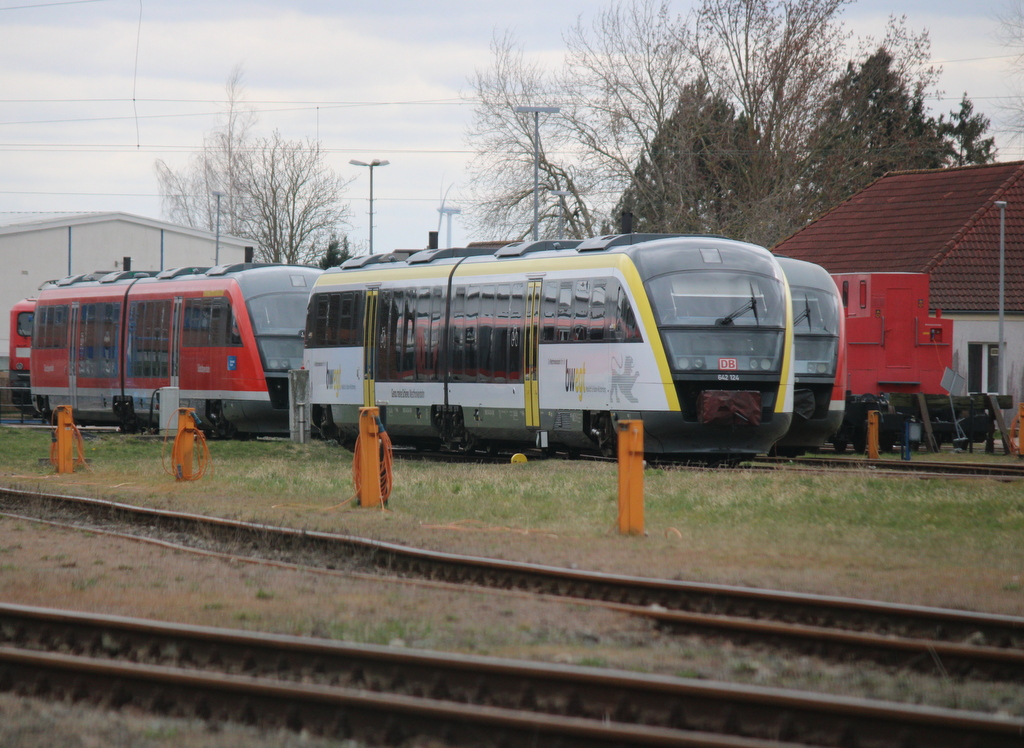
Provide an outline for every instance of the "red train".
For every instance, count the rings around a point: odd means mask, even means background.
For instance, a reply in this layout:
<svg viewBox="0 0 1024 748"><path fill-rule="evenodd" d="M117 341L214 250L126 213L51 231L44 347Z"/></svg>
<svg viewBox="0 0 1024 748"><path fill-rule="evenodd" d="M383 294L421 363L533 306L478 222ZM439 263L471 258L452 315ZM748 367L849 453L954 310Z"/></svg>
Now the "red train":
<svg viewBox="0 0 1024 748"><path fill-rule="evenodd" d="M847 404L843 425L831 440L837 451L843 451L849 443L858 451L864 451L867 410L879 410L882 418L879 440L881 449L887 451L901 441L904 421L911 413L896 412L888 407L890 394L897 393L937 395L948 394L941 384L946 369L952 367L953 349L953 321L941 318L941 311L930 314L929 275L920 273L833 274L845 309L847 345ZM946 426L952 434L951 412L947 408L944 414L938 414L936 428L941 433Z"/></svg>
<svg viewBox="0 0 1024 748"><path fill-rule="evenodd" d="M288 433L288 370L302 367L305 315L310 289L322 271L307 267L250 263L210 268L179 268L158 272L123 272L69 277L43 287L36 301L31 353L31 392L36 408L47 419L55 405L71 404L78 424L118 424L125 432L156 425L155 404L160 387L178 387L180 407L194 407L205 429L220 435Z"/></svg>
<svg viewBox="0 0 1024 748"><path fill-rule="evenodd" d="M9 347L9 382L11 389L11 402L26 415L35 415L30 389L30 363L33 320L36 300L32 298L20 301L14 305L10 314Z"/></svg>

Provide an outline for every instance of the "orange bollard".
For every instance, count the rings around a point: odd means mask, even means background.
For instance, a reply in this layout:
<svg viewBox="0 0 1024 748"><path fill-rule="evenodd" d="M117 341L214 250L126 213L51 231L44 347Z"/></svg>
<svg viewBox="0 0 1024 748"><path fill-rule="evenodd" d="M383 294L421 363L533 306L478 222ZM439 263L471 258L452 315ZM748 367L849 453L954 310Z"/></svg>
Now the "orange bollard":
<svg viewBox="0 0 1024 748"><path fill-rule="evenodd" d="M880 414L878 410L872 410L867 413L868 418L867 449L869 459L879 459L879 436Z"/></svg>
<svg viewBox="0 0 1024 748"><path fill-rule="evenodd" d="M57 473L73 473L75 464L74 453L74 434L75 430L71 405L61 405L56 408L57 423L56 432L56 463Z"/></svg>
<svg viewBox="0 0 1024 748"><path fill-rule="evenodd" d="M375 507L382 506L384 501L381 490L381 467L380 458L381 444L378 426L379 407L361 407L359 418L360 429L354 457L356 464L356 494L358 506Z"/></svg>
<svg viewBox="0 0 1024 748"><path fill-rule="evenodd" d="M178 429L172 451L172 463L174 475L177 481L193 480L194 453L196 437L196 425L193 415L195 410L191 408L178 408Z"/></svg>
<svg viewBox="0 0 1024 748"><path fill-rule="evenodd" d="M643 420L625 420L618 422L618 504L619 514L618 521L620 534L644 534L644 470Z"/></svg>

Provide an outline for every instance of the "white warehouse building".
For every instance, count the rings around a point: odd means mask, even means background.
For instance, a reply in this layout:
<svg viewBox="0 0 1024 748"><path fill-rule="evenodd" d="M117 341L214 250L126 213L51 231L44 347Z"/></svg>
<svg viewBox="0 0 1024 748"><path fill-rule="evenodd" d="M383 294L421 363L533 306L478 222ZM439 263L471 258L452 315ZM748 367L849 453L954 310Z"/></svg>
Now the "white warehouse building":
<svg viewBox="0 0 1024 748"><path fill-rule="evenodd" d="M9 316L12 306L22 299L34 296L43 283L73 275L125 269L126 260L131 263L128 269L157 271L182 266L210 266L243 262L252 257L251 241L222 234L218 238L214 232L182 226L120 212L69 215L0 225L0 260L6 269L0 273L0 308L4 313L4 322L0 327L2 368L6 370L10 343Z"/></svg>

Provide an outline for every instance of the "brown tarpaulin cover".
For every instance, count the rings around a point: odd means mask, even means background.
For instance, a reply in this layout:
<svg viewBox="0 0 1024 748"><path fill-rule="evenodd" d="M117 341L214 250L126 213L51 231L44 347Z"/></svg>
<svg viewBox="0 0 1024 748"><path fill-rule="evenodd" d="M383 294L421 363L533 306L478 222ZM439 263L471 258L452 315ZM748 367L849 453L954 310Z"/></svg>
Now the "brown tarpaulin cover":
<svg viewBox="0 0 1024 748"><path fill-rule="evenodd" d="M761 421L761 393L757 391L734 391L710 390L701 392L698 402L701 423L707 425L741 425L758 426Z"/></svg>

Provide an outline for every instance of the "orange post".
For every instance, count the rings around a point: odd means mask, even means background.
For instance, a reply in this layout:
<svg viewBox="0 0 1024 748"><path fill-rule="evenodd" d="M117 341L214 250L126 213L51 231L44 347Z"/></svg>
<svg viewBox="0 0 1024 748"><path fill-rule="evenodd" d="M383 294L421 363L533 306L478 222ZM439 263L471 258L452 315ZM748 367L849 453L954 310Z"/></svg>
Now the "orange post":
<svg viewBox="0 0 1024 748"><path fill-rule="evenodd" d="M878 410L870 410L867 415L868 426L867 441L867 451L869 459L879 459L879 436L880 414Z"/></svg>
<svg viewBox="0 0 1024 748"><path fill-rule="evenodd" d="M1011 444L1016 443L1016 453L1020 459L1024 455L1024 450L1021 449L1021 440L1020 435L1024 422L1024 402L1020 402L1018 406L1017 418L1015 419L1017 434L1013 434L1013 428L1011 425Z"/></svg>
<svg viewBox="0 0 1024 748"><path fill-rule="evenodd" d="M619 515L618 520L620 534L644 534L644 469L643 424L642 420L625 420L618 422L618 503Z"/></svg>
<svg viewBox="0 0 1024 748"><path fill-rule="evenodd" d="M193 417L194 409L190 408L178 408L178 431L173 445L172 454L173 472L177 481L193 480L194 451L196 439L196 424Z"/></svg>
<svg viewBox="0 0 1024 748"><path fill-rule="evenodd" d="M359 423L360 428L356 451L357 468L356 495L358 505L366 507L377 507L382 505L384 500L381 490L381 465L380 461L381 443L378 426L379 408L375 407L360 407Z"/></svg>
<svg viewBox="0 0 1024 748"><path fill-rule="evenodd" d="M57 473L73 473L75 461L74 456L74 433L75 429L73 419L72 408L68 405L61 405L56 408L57 421L56 436L56 463Z"/></svg>

